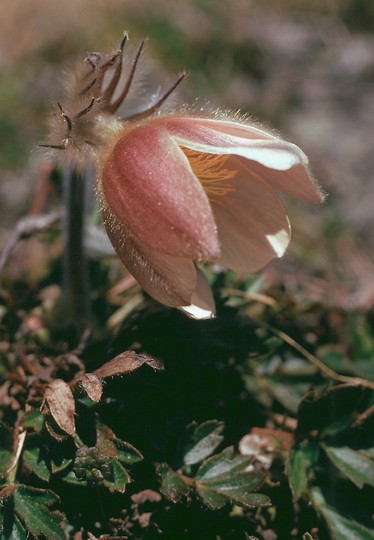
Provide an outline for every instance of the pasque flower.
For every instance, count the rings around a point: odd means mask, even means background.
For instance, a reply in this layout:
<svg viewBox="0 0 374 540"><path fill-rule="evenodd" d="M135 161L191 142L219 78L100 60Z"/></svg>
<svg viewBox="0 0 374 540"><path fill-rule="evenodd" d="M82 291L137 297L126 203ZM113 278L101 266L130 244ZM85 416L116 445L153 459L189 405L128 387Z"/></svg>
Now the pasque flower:
<svg viewBox="0 0 374 540"><path fill-rule="evenodd" d="M314 202L321 202L322 194L307 168L307 158L300 148L250 124L224 119L191 117L184 115L167 115L147 119L134 125L126 124L119 130L102 157L98 178L98 189L106 230L117 253L125 265L148 293L163 304L180 308L194 318L208 318L214 315L214 300L208 283L198 263L213 262L239 272L255 272L273 258L283 256L290 240L290 224L278 191Z"/></svg>
<svg viewBox="0 0 374 540"><path fill-rule="evenodd" d="M96 52L87 55L83 68L73 75L67 94L67 109L58 103L58 114L51 117L50 142L40 145L55 150L63 150L67 161L76 170L97 167L97 191L107 233L121 260L148 293L163 304L180 308L194 318L208 318L214 315L214 299L207 281L199 266L206 262L214 262L239 272L256 272L273 258L283 256L290 240L290 225L278 191L318 203L322 198L321 192L308 171L306 156L299 148L248 122L217 115L202 117L180 113L160 114L160 108L183 79L183 73L158 100L139 112L125 115L116 113L126 104L144 45L142 41L124 75L125 49L128 37L125 32L119 48L113 55L106 57Z"/></svg>

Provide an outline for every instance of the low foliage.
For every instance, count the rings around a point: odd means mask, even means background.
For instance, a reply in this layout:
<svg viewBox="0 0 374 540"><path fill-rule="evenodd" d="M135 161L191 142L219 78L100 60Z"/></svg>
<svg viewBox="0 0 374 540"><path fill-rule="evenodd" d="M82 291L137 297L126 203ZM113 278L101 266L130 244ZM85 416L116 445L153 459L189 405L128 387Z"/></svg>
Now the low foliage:
<svg viewBox="0 0 374 540"><path fill-rule="evenodd" d="M218 318L208 321L193 321L146 298L133 283L116 294L104 295L111 285L111 263L90 261L94 320L78 345L76 331L62 325L55 293L61 270L59 257L34 289L27 287L27 277L16 283L9 279L1 294L1 488L1 540L36 538L56 539L191 538L197 539L254 538L361 540L373 538L369 504L373 489L373 389L370 359L374 353L368 318L340 312L339 343L333 310L317 305L298 304L290 294L278 289L259 292L259 282L253 279L239 280L230 273L210 275L218 305ZM48 248L59 239L55 234Z"/></svg>

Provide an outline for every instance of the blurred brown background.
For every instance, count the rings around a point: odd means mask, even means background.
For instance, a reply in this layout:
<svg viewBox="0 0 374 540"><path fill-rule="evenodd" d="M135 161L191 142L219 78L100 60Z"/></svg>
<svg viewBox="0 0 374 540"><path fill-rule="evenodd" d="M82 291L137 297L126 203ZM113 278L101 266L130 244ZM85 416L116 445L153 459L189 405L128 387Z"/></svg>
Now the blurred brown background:
<svg viewBox="0 0 374 540"><path fill-rule="evenodd" d="M35 149L44 136L47 115L58 99L63 99L61 82L66 61L84 55L87 51L115 49L125 28L134 44L148 35L147 50L156 86L185 69L190 73L183 89L185 103L199 97L212 106L239 110L280 130L286 138L298 144L310 158L313 171L330 196L324 206L314 206L288 200L294 231L294 238L289 254L282 262L273 264L268 279L281 279L293 287L302 287L308 295L353 308L370 308L374 303L374 214L373 89L374 73L374 2L370 0L186 0L180 3L168 0L15 0L8 2L3 1L0 29L0 248L4 245L19 218L29 211L33 193L40 177L43 155Z"/></svg>

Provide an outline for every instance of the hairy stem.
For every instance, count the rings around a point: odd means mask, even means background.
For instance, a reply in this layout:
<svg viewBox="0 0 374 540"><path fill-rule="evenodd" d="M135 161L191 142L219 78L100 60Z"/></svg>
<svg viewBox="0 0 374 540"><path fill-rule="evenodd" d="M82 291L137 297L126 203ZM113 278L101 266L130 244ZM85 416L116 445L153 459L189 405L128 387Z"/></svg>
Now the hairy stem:
<svg viewBox="0 0 374 540"><path fill-rule="evenodd" d="M86 189L86 173L79 172L71 167L66 169L64 177L64 202L65 212L64 235L63 284L63 308L66 325L72 328L80 334L87 325L89 310L88 291L89 293L87 263L84 250L83 236L84 228Z"/></svg>

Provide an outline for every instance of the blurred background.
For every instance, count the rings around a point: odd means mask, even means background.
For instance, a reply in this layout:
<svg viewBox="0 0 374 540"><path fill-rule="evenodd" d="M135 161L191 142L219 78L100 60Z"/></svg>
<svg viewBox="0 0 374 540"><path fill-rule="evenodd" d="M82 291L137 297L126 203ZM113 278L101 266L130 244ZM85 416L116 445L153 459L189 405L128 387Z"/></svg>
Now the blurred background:
<svg viewBox="0 0 374 540"><path fill-rule="evenodd" d="M373 149L374 105L374 1L369 0L185 0L181 3L168 0L17 0L9 2L1 0L0 43L0 249L4 246L19 219L28 213L43 170L43 157L36 144L45 140L46 118L59 99L63 104L63 79L65 66L88 51L117 49L124 29L129 31L131 42L136 46L142 38L147 37L147 57L141 75L153 89L173 80L184 69L190 73L182 88L182 103L194 103L197 97L211 108L219 107L242 112L280 131L285 138L299 145L310 158L312 169L329 196L325 204L316 206L297 201L286 200L292 219L294 234L292 245L286 257L269 265L263 274L269 283L282 283L306 297L351 309L371 309L374 304L374 154Z"/></svg>

